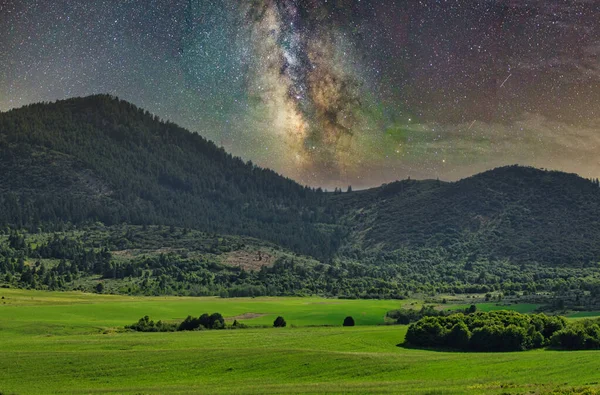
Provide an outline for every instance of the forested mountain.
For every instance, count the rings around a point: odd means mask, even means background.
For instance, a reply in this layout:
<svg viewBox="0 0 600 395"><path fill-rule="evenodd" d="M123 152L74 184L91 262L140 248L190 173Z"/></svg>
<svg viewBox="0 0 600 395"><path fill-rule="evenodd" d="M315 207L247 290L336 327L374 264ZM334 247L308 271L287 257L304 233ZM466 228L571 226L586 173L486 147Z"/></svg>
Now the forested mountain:
<svg viewBox="0 0 600 395"><path fill-rule="evenodd" d="M30 229L59 229L65 222L78 223L100 221L109 225L118 223L175 225L228 234L242 234L264 239L319 258L327 258L337 250L341 235L336 226L333 212L328 210L324 193L304 187L269 170L260 168L232 156L197 134L191 133L172 123L161 121L155 116L126 102L106 94L49 103L35 104L0 114L0 224L13 225Z"/></svg>
<svg viewBox="0 0 600 395"><path fill-rule="evenodd" d="M106 94L49 103L35 104L0 114L0 228L26 229L30 233L60 230L67 224L103 224L168 225L214 233L247 236L267 241L327 263L335 261L382 267L396 264L393 275L402 276L408 266L427 271L441 262L470 266L478 261L572 267L590 267L600 262L600 190L598 183L570 174L514 166L499 168L456 182L403 180L364 191L328 193L302 186L271 171L233 157L200 136L164 121L129 103ZM361 270L354 268L353 273L360 277Z"/></svg>
<svg viewBox="0 0 600 395"><path fill-rule="evenodd" d="M457 182L423 181L404 180L369 190L333 196L338 206L344 207L346 224L351 230L350 247L361 250L390 251L398 249L442 248L455 257L474 261L480 256L494 260L503 259L518 263L536 262L541 264L575 266L597 264L600 260L600 191L598 180L587 180L573 174L515 166L509 166L491 170Z"/></svg>

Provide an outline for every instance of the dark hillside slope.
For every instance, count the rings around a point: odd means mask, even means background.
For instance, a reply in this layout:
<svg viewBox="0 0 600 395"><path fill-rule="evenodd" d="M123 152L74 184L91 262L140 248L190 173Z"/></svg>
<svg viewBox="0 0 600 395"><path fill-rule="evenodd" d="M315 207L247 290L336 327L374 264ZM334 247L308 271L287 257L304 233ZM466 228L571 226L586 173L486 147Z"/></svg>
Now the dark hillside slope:
<svg viewBox="0 0 600 395"><path fill-rule="evenodd" d="M324 193L304 187L269 170L259 168L232 156L197 134L191 133L171 123L161 121L151 114L128 103L105 94L50 103L32 105L0 114L0 224L51 228L62 222L78 223L97 220L105 223L162 224L184 226L212 232L247 235L268 240L317 257L328 257L336 250L340 237L334 226L323 226L334 222L333 216L325 208Z"/></svg>
<svg viewBox="0 0 600 395"><path fill-rule="evenodd" d="M536 262L555 265L576 265L600 262L600 189L596 183L572 174L515 166L509 166L488 171L457 182L449 183L434 181L400 181L371 190L335 196L339 205L345 207L348 213L344 221L352 227L353 244L365 249L389 251L401 248L443 247L459 257L475 258L482 256L498 259L508 259L514 262Z"/></svg>

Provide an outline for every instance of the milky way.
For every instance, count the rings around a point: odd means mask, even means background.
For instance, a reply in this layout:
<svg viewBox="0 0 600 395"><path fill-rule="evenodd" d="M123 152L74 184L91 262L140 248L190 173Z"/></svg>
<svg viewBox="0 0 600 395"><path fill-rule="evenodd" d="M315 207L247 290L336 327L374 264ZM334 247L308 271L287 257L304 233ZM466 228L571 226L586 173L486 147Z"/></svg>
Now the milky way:
<svg viewBox="0 0 600 395"><path fill-rule="evenodd" d="M446 1L288 0L190 0L170 1L64 0L48 1L0 0L0 107L2 111L33 102L104 92L119 96L209 138L235 154L309 185L366 187L406 177L456 179L496 166L515 163L572 171L587 177L600 177L600 29L600 2L593 0L450 0Z"/></svg>
<svg viewBox="0 0 600 395"><path fill-rule="evenodd" d="M348 167L352 165L351 145L353 141L353 135L357 130L361 108L360 93L360 78L343 57L345 41L344 33L331 26L329 19L330 13L324 5L306 4L291 0L281 1L264 0L250 3L245 12L250 33L252 47L257 59L251 71L251 84L249 92L256 97L274 121L272 130L281 137L283 149L287 151L296 177L318 177L322 172L330 178L344 176Z"/></svg>

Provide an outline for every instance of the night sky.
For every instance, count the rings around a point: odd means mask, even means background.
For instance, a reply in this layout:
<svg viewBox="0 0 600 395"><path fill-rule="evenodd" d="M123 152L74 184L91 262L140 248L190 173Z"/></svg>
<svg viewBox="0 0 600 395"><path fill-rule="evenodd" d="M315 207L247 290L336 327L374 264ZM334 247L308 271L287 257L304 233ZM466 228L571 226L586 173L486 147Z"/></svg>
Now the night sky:
<svg viewBox="0 0 600 395"><path fill-rule="evenodd" d="M312 186L365 188L405 177L454 180L497 166L515 163L578 173L585 177L600 177L600 0L412 0L408 1L372 0L163 0L0 0L0 112L34 102L100 93L111 93L202 135L236 155Z"/></svg>

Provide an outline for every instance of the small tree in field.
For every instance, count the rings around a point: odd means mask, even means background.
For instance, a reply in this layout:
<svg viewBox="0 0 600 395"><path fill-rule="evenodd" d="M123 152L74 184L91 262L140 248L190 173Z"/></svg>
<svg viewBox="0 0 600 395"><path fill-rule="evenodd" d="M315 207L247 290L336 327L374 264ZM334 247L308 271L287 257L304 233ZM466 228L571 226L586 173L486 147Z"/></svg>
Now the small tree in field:
<svg viewBox="0 0 600 395"><path fill-rule="evenodd" d="M275 319L273 326L276 327L284 327L286 326L286 322L283 317L279 316Z"/></svg>
<svg viewBox="0 0 600 395"><path fill-rule="evenodd" d="M104 287L103 283L99 282L95 287L96 292L98 293L102 293L104 291Z"/></svg>
<svg viewBox="0 0 600 395"><path fill-rule="evenodd" d="M348 316L344 319L343 326L355 326L355 322L353 318L354 317Z"/></svg>

